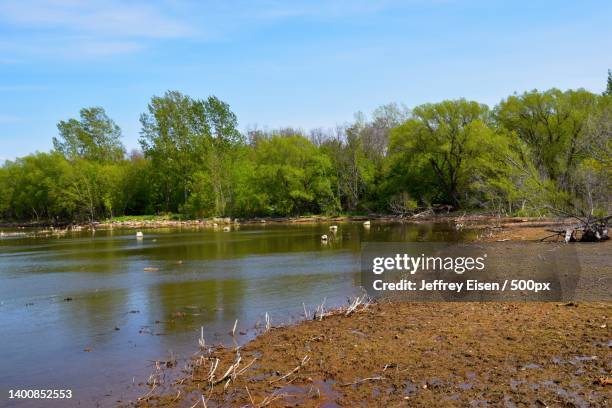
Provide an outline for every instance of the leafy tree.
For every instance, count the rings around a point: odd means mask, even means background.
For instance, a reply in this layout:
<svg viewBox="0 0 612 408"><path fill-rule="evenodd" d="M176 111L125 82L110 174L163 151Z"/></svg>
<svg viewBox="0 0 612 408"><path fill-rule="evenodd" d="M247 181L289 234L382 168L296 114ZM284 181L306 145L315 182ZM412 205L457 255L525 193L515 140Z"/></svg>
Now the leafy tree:
<svg viewBox="0 0 612 408"><path fill-rule="evenodd" d="M529 160L533 160L542 177L549 179L562 191L571 192L577 167L582 159L587 156L587 146L585 142L586 128L587 121L597 102L597 96L585 90L568 91L564 92L554 89L543 92L533 91L518 95L511 96L500 103L495 112L498 123L502 128L515 134L520 140L526 144L530 152Z"/></svg>
<svg viewBox="0 0 612 408"><path fill-rule="evenodd" d="M462 199L469 191L470 184L476 179L485 180L488 174L494 171L505 145L504 140L490 128L489 109L484 105L460 99L433 104L425 104L415 108L411 118L392 132L391 140L389 168L392 176L400 176L394 188L399 192L405 191L416 197L423 196L459 207Z"/></svg>
<svg viewBox="0 0 612 408"><path fill-rule="evenodd" d="M70 204L63 196L64 186L63 182L65 175L69 170L69 165L63 157L56 153L37 153L7 163L4 167L7 189L4 201L9 203L8 209L15 219L39 221L51 218L66 216L70 209Z"/></svg>
<svg viewBox="0 0 612 408"><path fill-rule="evenodd" d="M152 184L153 174L150 161L146 159L141 151L133 151L130 155L129 159L126 163L121 181L121 189L123 196L122 202L123 206L121 213L136 215L151 214L155 211L153 188Z"/></svg>
<svg viewBox="0 0 612 408"><path fill-rule="evenodd" d="M212 96L203 102L211 135L206 140L204 151L204 165L207 180L202 179L201 186L208 184L209 191L214 199L213 206L213 215L228 215L228 207L232 204L234 184L234 177L233 167L240 157L241 148L244 143L244 138L237 129L237 119L227 103L220 101L217 97Z"/></svg>
<svg viewBox="0 0 612 408"><path fill-rule="evenodd" d="M606 90L604 91L604 95L608 96L612 96L612 70L609 69L608 71L607 84Z"/></svg>
<svg viewBox="0 0 612 408"><path fill-rule="evenodd" d="M15 186L11 179L11 175L9 171L10 162L8 162L1 166L0 167L0 219L8 219L12 216L11 211L11 202L14 191Z"/></svg>
<svg viewBox="0 0 612 408"><path fill-rule="evenodd" d="M59 122L57 126L59 131L59 138L53 137L54 148L68 159L72 160L79 159L84 159L102 162L117 161L123 158L125 150L121 142L121 131L114 121L107 116L103 108L97 107L80 109L80 120L74 119Z"/></svg>
<svg viewBox="0 0 612 408"><path fill-rule="evenodd" d="M170 91L161 97L154 96L149 104L148 113L141 115L142 128L140 142L146 157L152 160L152 169L158 182L164 209L168 211L177 211L188 202L190 188L199 183L201 188L210 188L214 201L214 208L212 212L222 215L225 211L230 195L229 189L232 183L228 180L228 169L231 165L231 153L233 148L242 142L242 138L237 129L237 120L227 104L214 97L210 97L206 100L195 100L176 91ZM194 179L194 173L199 169L207 171Z"/></svg>
<svg viewBox="0 0 612 408"><path fill-rule="evenodd" d="M336 194L343 207L350 211L354 211L363 206L363 202L374 179L376 170L375 163L372 159L368 158L364 149L364 141L358 127L353 126L345 130L344 135L328 140L321 145L321 150L331 159L334 176L333 179L335 186Z"/></svg>
<svg viewBox="0 0 612 408"><path fill-rule="evenodd" d="M198 138L208 134L207 124L203 117L204 114L202 104L176 91L167 91L163 97L154 96L148 106L148 113L143 113L140 119L142 126L140 142L146 157L151 160L154 174L154 179L157 183L157 189L161 195L162 207L165 211L177 211L180 203L184 203L187 199L189 179L197 157Z"/></svg>
<svg viewBox="0 0 612 408"><path fill-rule="evenodd" d="M266 214L295 215L308 213L333 212L337 210L337 204L334 200L329 177L331 170L331 163L328 157L320 152L308 139L301 135L285 136L276 135L269 138L263 138L258 140L255 146L255 157L256 167L253 180L265 196Z"/></svg>

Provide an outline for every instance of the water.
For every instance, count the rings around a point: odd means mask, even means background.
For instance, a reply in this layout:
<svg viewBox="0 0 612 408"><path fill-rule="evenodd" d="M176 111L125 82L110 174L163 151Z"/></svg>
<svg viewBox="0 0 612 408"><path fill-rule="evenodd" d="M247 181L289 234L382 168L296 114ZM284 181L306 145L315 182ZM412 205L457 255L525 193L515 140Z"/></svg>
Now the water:
<svg viewBox="0 0 612 408"><path fill-rule="evenodd" d="M263 323L265 313L269 313L273 324L286 324L303 318L303 303L312 311L325 299L328 307L343 305L349 296L359 293L359 252L362 241L458 240L459 234L446 224L374 224L367 230L359 223L343 223L335 236L329 232L329 224L297 225L246 225L228 233L209 229L170 229L142 230L145 238L137 241L134 230L101 230L67 234L63 236L6 236L0 239L0 380L3 404L25 406L29 403L6 399L9 389L73 389L73 400L50 403L59 406L108 406L135 398L143 389L136 384L145 381L152 368L152 361L174 357L181 361L197 351L200 327L204 326L204 336L209 344L230 343L233 323L238 319L236 334L239 342L245 342L257 333L256 323ZM320 243L322 233L331 236L327 244ZM29 406L40 406L40 401L30 401Z"/></svg>

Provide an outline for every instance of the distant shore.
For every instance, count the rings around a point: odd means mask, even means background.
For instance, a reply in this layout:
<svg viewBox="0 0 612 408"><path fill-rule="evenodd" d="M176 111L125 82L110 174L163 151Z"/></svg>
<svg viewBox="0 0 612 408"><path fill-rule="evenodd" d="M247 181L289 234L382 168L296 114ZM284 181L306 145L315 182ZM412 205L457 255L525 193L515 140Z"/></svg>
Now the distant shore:
<svg viewBox="0 0 612 408"><path fill-rule="evenodd" d="M160 216L146 216L120 217L116 219L91 222L52 222L48 221L36 222L0 222L0 228L53 228L73 230L117 228L168 228L229 226L238 224L305 224L341 222L361 222L370 221L374 223L394 223L399 222L408 223L447 222L459 224L461 228L467 227L474 228L538 228L563 224L567 225L574 222L574 220L565 218L498 216L482 214L446 213L444 214L420 214L408 216L403 216L383 214L332 216L319 215L292 217L260 217L243 219L239 218L219 217L196 219L177 219Z"/></svg>

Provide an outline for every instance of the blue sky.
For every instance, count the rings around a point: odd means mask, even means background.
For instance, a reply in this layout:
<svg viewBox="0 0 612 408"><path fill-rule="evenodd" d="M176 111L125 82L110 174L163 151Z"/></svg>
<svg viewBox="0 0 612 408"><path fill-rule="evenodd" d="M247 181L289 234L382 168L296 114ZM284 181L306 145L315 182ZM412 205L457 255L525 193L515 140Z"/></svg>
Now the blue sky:
<svg viewBox="0 0 612 408"><path fill-rule="evenodd" d="M463 96L493 105L510 93L534 89L582 87L600 93L604 88L607 69L612 67L612 1L509 1L445 0L365 1L359 0L229 1L0 0L0 159L10 159L38 150L49 151L58 120L76 117L81 106L103 106L123 130L127 149L138 147L139 118L151 96L174 88L197 98L214 94L229 103L238 116L241 129L291 126L304 128L331 127L351 120L355 111L370 112L382 103L399 102L410 106Z"/></svg>

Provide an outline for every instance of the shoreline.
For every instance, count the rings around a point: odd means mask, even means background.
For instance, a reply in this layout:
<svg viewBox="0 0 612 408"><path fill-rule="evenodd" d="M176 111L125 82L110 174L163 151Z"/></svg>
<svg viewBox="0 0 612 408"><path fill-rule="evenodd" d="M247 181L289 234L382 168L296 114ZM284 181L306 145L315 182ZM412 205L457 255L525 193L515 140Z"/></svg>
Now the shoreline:
<svg viewBox="0 0 612 408"><path fill-rule="evenodd" d="M319 319L312 316L294 324L270 328L240 347L220 347L199 350L174 382L144 388L140 399L123 403L139 407L185 406L307 406L484 406L608 406L612 400L612 340L610 329L612 322L612 303L608 302L415 302L386 300L332 310ZM498 235L484 238L490 240L530 240L545 230L522 220L511 224L517 228L504 227ZM605 252L610 242L599 244ZM163 368L154 375L165 377Z"/></svg>
<svg viewBox="0 0 612 408"><path fill-rule="evenodd" d="M71 230L85 230L89 229L122 228L128 229L137 228L210 227L218 226L270 224L310 224L336 222L360 222L371 221L377 223L411 223L450 222L461 223L462 227L480 227L487 226L493 228L514 226L529 227L543 227L563 224L576 223L571 218L561 217L536 217L498 216L483 214L468 214L450 213L444 214L402 216L381 214L346 216L325 216L275 217L258 217L245 219L225 217L218 217L199 219L178 220L164 219L132 219L112 221L108 220L83 223L67 222L0 222L0 228L24 229L28 228L57 228Z"/></svg>
<svg viewBox="0 0 612 408"><path fill-rule="evenodd" d="M128 405L140 407L185 406L356 406L363 404L370 406L460 406L484 404L519 406L606 406L611 400L609 385L610 346L609 327L612 304L604 302L576 303L434 303L384 302L359 307L347 316L347 309L339 309L320 319L309 319L293 325L271 328L239 348L222 347L204 350L193 357L184 374L169 384L159 384ZM155 375L161 378L166 376L162 367Z"/></svg>

